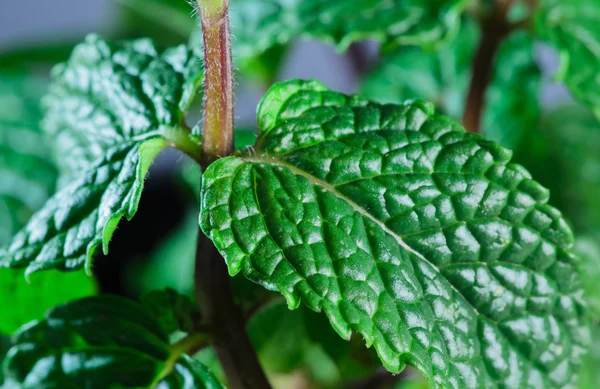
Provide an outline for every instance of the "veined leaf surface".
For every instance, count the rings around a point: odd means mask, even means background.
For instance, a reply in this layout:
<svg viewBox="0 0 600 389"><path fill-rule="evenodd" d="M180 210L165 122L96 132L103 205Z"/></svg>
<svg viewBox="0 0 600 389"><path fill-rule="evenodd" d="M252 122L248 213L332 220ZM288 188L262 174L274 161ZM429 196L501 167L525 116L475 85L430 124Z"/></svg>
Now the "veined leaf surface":
<svg viewBox="0 0 600 389"><path fill-rule="evenodd" d="M1 389L50 387L69 388L143 388L178 389L223 389L221 385L204 366L182 354L178 344L170 345L168 335L153 315L140 304L117 296L102 295L74 301L54 308L48 311L44 320L32 322L22 327L14 337L14 343L2 364L4 382Z"/></svg>
<svg viewBox="0 0 600 389"><path fill-rule="evenodd" d="M549 195L521 166L510 163L511 152L475 134L468 133L452 120L435 114L431 104L414 101L399 105L382 105L330 91L315 81L293 81L275 85L264 97L258 111L259 136L256 147L217 161L205 171L201 194L201 226L223 255L232 275L242 272L246 277L283 294L292 308L303 302L316 311L324 310L338 334L347 339L354 330L363 335L368 345L373 344L387 370L399 373L407 363L420 369L434 387L454 388L477 387L560 388L574 386L590 334L585 322L581 283L571 250L573 234L559 212L546 204Z"/></svg>
<svg viewBox="0 0 600 389"><path fill-rule="evenodd" d="M26 274L48 269L73 270L86 266L89 271L95 248L101 243L106 254L110 239L121 217L132 218L136 212L146 174L155 157L165 148L174 146L195 157L199 154L200 144L183 122L185 110L194 98L203 78L202 63L194 50L181 46L160 52L146 39L114 43L108 42L92 35L75 48L68 63L57 65L53 73L54 81L46 98L47 114L45 118L45 129L55 137L59 165L61 169L61 189L34 216L8 247L0 252L0 267L26 268Z"/></svg>

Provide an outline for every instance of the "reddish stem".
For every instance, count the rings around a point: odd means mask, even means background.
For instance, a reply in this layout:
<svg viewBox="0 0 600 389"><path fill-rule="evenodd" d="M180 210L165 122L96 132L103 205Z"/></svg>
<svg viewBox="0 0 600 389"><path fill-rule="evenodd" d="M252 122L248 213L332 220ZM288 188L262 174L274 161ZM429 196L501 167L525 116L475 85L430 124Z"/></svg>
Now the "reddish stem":
<svg viewBox="0 0 600 389"><path fill-rule="evenodd" d="M222 5L216 9L205 6L199 2L204 44L205 82L205 96L203 146L203 164L205 169L212 161L231 154L233 150L234 124L234 79L232 59L230 29L228 13L228 1L224 1Z"/></svg>

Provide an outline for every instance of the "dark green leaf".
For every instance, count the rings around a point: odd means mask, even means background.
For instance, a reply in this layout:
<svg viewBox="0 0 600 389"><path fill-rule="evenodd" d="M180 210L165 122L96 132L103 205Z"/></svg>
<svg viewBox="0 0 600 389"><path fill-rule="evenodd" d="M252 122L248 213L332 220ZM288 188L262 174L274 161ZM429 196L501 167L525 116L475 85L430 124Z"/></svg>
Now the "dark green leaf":
<svg viewBox="0 0 600 389"><path fill-rule="evenodd" d="M382 63L366 80L362 90L365 96L383 103L397 103L414 98L422 98L432 102L442 111L457 120L462 117L469 81L470 83L472 60L480 38L478 29L473 22L466 21L456 38L438 51L432 52L413 47L400 48L384 59ZM483 131L488 138L499 142L506 147L513 148L517 146L523 133L535 125L539 114L537 97L540 80L540 71L534 60L533 39L523 32L517 32L503 42L497 55L492 80L485 97L485 108L482 125Z"/></svg>
<svg viewBox="0 0 600 389"><path fill-rule="evenodd" d="M297 369L307 370L318 387L335 387L353 379L366 377L374 373L380 366L376 356L365 351L362 340L355 336L352 342L347 342L337 336L326 318L322 315L313 312L307 308L290 311L283 301L271 303L256 313L248 323L248 331L255 349L265 370L274 373L292 373ZM354 348L355 344L360 347Z"/></svg>
<svg viewBox="0 0 600 389"><path fill-rule="evenodd" d="M137 209L145 176L153 160L163 148L174 146L197 158L201 146L184 125L184 112L195 96L203 78L202 65L194 51L182 46L158 52L150 40L139 40L116 43L107 42L90 35L83 44L78 45L67 63L58 65L53 71L54 81L45 100L48 111L44 121L46 130L55 138L58 162L62 170L62 189L38 211L9 247L0 253L0 267L26 268L26 274L45 269L71 270L81 268L85 262L89 271L94 250L101 243L106 254L109 241L123 215L131 220Z"/></svg>
<svg viewBox="0 0 600 389"><path fill-rule="evenodd" d="M38 77L21 72L4 72L0 76L0 245L8 244L14 235L54 192L56 172L49 160L50 154L38 122L41 118L40 99L46 88L46 81ZM41 317L48 308L60 303L92 294L95 289L94 281L83 273L71 274L45 274L34 277L30 286L23 277L23 272L10 269L0 269L0 300L5 303L5 309L0 310L0 333L11 333L24 323ZM6 304L11 301L10 309Z"/></svg>
<svg viewBox="0 0 600 389"><path fill-rule="evenodd" d="M198 323L200 319L200 313L195 304L191 301L189 297L178 294L175 290L168 288L167 289L154 291L142 296L141 302L152 314L160 324L164 331L170 334L178 330L190 333L194 332L194 323Z"/></svg>
<svg viewBox="0 0 600 389"><path fill-rule="evenodd" d="M259 138L255 148L217 161L206 170L202 184L201 226L223 255L232 275L242 272L249 279L282 293L292 308L303 302L315 311L323 310L338 333L346 339L356 330L376 349L385 367L394 373L402 370L407 363L420 369L434 387L472 388L516 387L523 388L561 388L575 383L590 334L585 322L581 283L571 250L574 236L559 212L547 204L548 194L521 166L510 163L511 152L464 129L450 119L435 114L431 104L413 101L400 105L381 105L328 90L316 81L293 81L275 85L264 97L258 110Z"/></svg>
<svg viewBox="0 0 600 389"><path fill-rule="evenodd" d="M535 30L538 36L552 45L559 50L562 63L556 77L567 85L575 97L593 109L596 115L600 116L600 80L598 76L600 72L600 3L596 0L542 0L535 16Z"/></svg>
<svg viewBox="0 0 600 389"><path fill-rule="evenodd" d="M140 142L153 136L160 135L181 147L195 148L191 139L185 139L184 112L196 96L203 80L202 61L198 53L182 45L160 52L150 40L144 39L114 43L103 40L94 35L87 37L85 42L76 46L68 62L55 67L49 95L44 99L47 111L44 123L45 129L55 137L57 147L56 154L62 173L72 177L104 157L109 148L133 141Z"/></svg>
<svg viewBox="0 0 600 389"><path fill-rule="evenodd" d="M5 380L3 388L114 388L131 388L150 387L188 389L195 388L220 388L219 384L208 371L186 357L182 357L176 349L169 346L167 334L155 320L151 313L138 303L114 296L103 295L75 301L55 308L47 312L44 320L30 323L22 328L14 337L13 346L8 352L3 364Z"/></svg>
<svg viewBox="0 0 600 389"><path fill-rule="evenodd" d="M183 355L178 362L174 365L173 372L159 383L156 387L156 389L224 389L223 385L220 383L208 369L208 368L199 362L185 355Z"/></svg>
<svg viewBox="0 0 600 389"><path fill-rule="evenodd" d="M105 157L91 165L87 172L55 194L32 218L23 230L17 234L10 246L0 253L0 267L25 268L27 275L40 270L51 269L69 270L81 268L85 264L90 268L93 254L98 245L102 244L105 254L108 249L108 244L122 216L131 219L136 212L143 186L143 181L152 161L167 144L164 139L157 137L139 144L132 142L124 143L107 151Z"/></svg>
<svg viewBox="0 0 600 389"><path fill-rule="evenodd" d="M39 101L45 90L45 83L37 77L15 72L0 74L0 246L9 243L12 237L54 191L56 179L56 172L50 160L50 154L43 135L39 128L41 113Z"/></svg>

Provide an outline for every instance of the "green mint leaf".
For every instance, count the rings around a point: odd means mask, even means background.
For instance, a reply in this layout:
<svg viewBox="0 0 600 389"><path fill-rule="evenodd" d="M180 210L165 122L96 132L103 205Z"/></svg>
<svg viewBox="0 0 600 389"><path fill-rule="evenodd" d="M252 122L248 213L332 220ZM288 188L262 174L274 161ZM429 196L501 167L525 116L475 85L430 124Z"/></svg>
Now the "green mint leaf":
<svg viewBox="0 0 600 389"><path fill-rule="evenodd" d="M9 243L12 237L54 191L57 173L50 159L50 153L44 143L45 138L39 128L39 121L42 115L38 101L45 92L45 83L37 77L21 72L5 72L0 75L0 246Z"/></svg>
<svg viewBox="0 0 600 389"><path fill-rule="evenodd" d="M180 355L180 351L170 346L168 336L150 313L141 304L116 296L102 295L72 302L52 309L47 312L44 320L32 322L22 327L13 338L13 346L8 352L2 366L5 379L3 388L44 387L79 388L83 387L106 388L118 387L129 388L149 387L186 389L197 388L220 388L218 383L207 370L187 358Z"/></svg>
<svg viewBox="0 0 600 389"><path fill-rule="evenodd" d="M161 150L169 145L163 138L157 137L139 144L134 142L125 143L108 150L105 157L91 165L85 173L57 193L35 214L24 228L15 237L11 245L0 253L0 267L25 268L28 275L37 271L48 269L70 270L82 268L85 263L90 268L94 252L101 243L106 254L108 248L108 244L122 216L131 219L136 212L143 186L143 181L152 162Z"/></svg>
<svg viewBox="0 0 600 389"><path fill-rule="evenodd" d="M194 324L200 321L200 313L195 304L191 301L189 297L181 295L171 288L166 288L168 289L153 291L141 297L141 303L150 311L157 321L167 333L172 333L179 330L190 333L194 332Z"/></svg>
<svg viewBox="0 0 600 389"><path fill-rule="evenodd" d="M57 159L62 174L69 177L63 180L68 182L78 173L103 157L109 148L134 141L139 142L156 135L161 135L182 148L187 147L191 140L179 139L184 137L184 112L196 96L203 80L202 61L197 52L184 46L159 51L149 39L118 42L109 42L90 34L86 40L75 48L68 62L56 66L53 71L53 81L49 95L44 99L47 112L44 122L45 130L55 138Z"/></svg>
<svg viewBox="0 0 600 389"><path fill-rule="evenodd" d="M145 176L153 160L163 148L174 146L197 158L200 146L190 130L184 127L184 112L194 98L203 78L201 59L192 50L182 46L158 52L150 40L138 40L114 43L90 35L83 44L76 46L68 62L56 66L53 72L54 81L45 100L47 112L44 122L45 129L55 138L58 164L61 169L61 189L33 217L8 248L0 252L0 267L26 268L27 275L40 270L51 269L71 270L81 268L85 263L90 270L92 256L97 246L102 244L104 253L121 217L132 218L137 210Z"/></svg>
<svg viewBox="0 0 600 389"><path fill-rule="evenodd" d="M238 39L237 49L241 57L252 57L263 52L276 45L287 43L296 38L305 36L322 40L333 44L341 51L346 50L353 41L371 39L390 45L406 44L417 45L433 45L445 39L450 32L457 27L466 4L464 0L418 1L407 2L396 0L388 1L361 0L357 1L341 0L336 1L314 0L302 0L285 1L279 0L257 1L238 0L230 2L232 25L237 26L235 31Z"/></svg>
<svg viewBox="0 0 600 389"><path fill-rule="evenodd" d="M600 116L600 82L597 77L600 72L600 30L597 26L600 22L600 3L595 0L572 0L568 1L554 0L542 0L535 16L535 31L538 36L552 45L559 51L562 63L556 77L565 83L576 98L593 109L596 115Z"/></svg>
<svg viewBox="0 0 600 389"><path fill-rule="evenodd" d="M480 39L478 28L473 22L465 21L457 37L446 45L434 52L412 47L402 47L383 59L383 63L367 77L362 89L364 96L383 103L399 103L408 99L421 98L433 102L438 109L457 120L462 118L468 87L471 77L471 68L473 57ZM533 48L533 39L524 32L517 32L508 37L502 44L496 58L491 82L485 96L485 108L483 116L482 131L488 138L499 142L505 147L514 148L518 145L523 133L536 124L539 114L538 95L540 79L540 71L535 62Z"/></svg>
<svg viewBox="0 0 600 389"><path fill-rule="evenodd" d="M53 194L57 173L50 160L50 154L38 122L41 118L41 111L39 101L46 89L46 82L38 77L22 72L3 72L0 76L0 245L9 244L13 236L44 203ZM11 303L10 308L4 309L0 312L0 333L11 333L24 323L42 317L47 309L60 303L92 294L95 290L94 280L82 273L62 274L45 274L34 277L31 285L24 280L23 272L10 269L0 269L0 300Z"/></svg>
<svg viewBox="0 0 600 389"><path fill-rule="evenodd" d="M510 163L511 152L464 129L451 120L435 114L431 104L411 101L401 105L381 105L330 91L317 81L292 81L274 85L262 100L258 110L259 138L254 148L215 162L206 170L202 184L201 227L224 256L232 276L241 272L249 279L282 293L292 309L302 302L315 311L324 311L336 331L347 340L355 330L374 346L387 370L399 373L407 363L419 369L435 387L483 387L558 388L575 383L590 333L584 319L585 304L575 261L570 251L574 240L570 228L557 210L547 205L548 193L521 166Z"/></svg>

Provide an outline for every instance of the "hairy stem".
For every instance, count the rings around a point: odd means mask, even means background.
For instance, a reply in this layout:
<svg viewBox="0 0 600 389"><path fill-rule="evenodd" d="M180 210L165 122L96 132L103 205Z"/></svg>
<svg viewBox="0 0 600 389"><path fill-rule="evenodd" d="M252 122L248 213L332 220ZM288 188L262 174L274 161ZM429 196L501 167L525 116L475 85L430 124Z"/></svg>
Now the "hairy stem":
<svg viewBox="0 0 600 389"><path fill-rule="evenodd" d="M203 161L204 169L209 164L220 157L229 155L233 152L234 120L233 112L234 106L234 79L232 59L230 29L228 13L229 0L198 0L199 11L203 31L205 74L204 128L203 135Z"/></svg>
<svg viewBox="0 0 600 389"><path fill-rule="evenodd" d="M214 347L225 372L230 389L271 389L269 384L261 367L246 331L245 321L240 309L233 300L228 271L224 260L210 240L199 232L195 269L195 287L196 297L204 316L204 324L212 331ZM233 134L234 82L228 9L229 0L197 0L203 29L205 76L205 99L202 166L204 170L218 158L230 155L233 150Z"/></svg>
<svg viewBox="0 0 600 389"><path fill-rule="evenodd" d="M245 330L245 321L239 307L235 304L231 291L228 272L222 257L209 239L201 235L198 242L196 262L196 297L202 309L207 324L213 332L215 349L227 377L230 389L270 389L270 386L258 361L254 350Z"/></svg>
<svg viewBox="0 0 600 389"><path fill-rule="evenodd" d="M491 78L495 58L501 43L511 30L510 25L507 19L507 13L513 0L497 0L494 8L490 14L481 20L481 28L482 38L476 53L472 67L472 76L467 97L463 119L463 124L468 131L473 132L480 132L482 114L485 103L485 94Z"/></svg>

